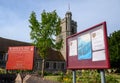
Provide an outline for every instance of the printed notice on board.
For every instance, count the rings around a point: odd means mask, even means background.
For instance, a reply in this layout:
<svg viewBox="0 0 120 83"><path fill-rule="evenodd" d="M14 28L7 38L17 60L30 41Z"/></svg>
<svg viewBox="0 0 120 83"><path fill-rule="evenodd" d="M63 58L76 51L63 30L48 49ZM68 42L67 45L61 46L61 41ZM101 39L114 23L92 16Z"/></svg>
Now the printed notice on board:
<svg viewBox="0 0 120 83"><path fill-rule="evenodd" d="M86 34L84 35L83 35L79 37L78 38L78 60L89 59L93 58L92 57L92 48L91 43L90 34Z"/></svg>
<svg viewBox="0 0 120 83"><path fill-rule="evenodd" d="M104 38L103 29L99 29L99 30L94 31L91 33L92 39L92 50L94 51L98 50L103 49L105 48L104 43Z"/></svg>
<svg viewBox="0 0 120 83"><path fill-rule="evenodd" d="M92 61L99 61L106 60L105 54L105 50L101 50L103 51L99 51L93 52Z"/></svg>
<svg viewBox="0 0 120 83"><path fill-rule="evenodd" d="M69 56L73 56L77 55L77 40L72 40L74 41L70 41L69 44Z"/></svg>

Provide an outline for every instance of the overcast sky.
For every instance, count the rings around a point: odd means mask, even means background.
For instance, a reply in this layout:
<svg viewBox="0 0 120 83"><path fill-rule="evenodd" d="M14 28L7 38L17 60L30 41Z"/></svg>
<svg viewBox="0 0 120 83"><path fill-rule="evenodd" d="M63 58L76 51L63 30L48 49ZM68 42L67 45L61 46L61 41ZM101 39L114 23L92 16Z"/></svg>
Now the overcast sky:
<svg viewBox="0 0 120 83"><path fill-rule="evenodd" d="M64 18L65 14L68 10L68 4L70 4L70 10L72 13L72 19L76 21L78 26L77 29L78 33L79 32L82 30L86 29L102 22L105 21L107 22L107 28L108 34L109 34L115 31L120 30L120 0L0 0L0 37L16 40L28 42L31 42L30 37L30 31L29 24L28 20L32 11L35 11L38 19L40 22L40 15L44 9L46 12L50 12L54 10L58 13L59 17Z"/></svg>

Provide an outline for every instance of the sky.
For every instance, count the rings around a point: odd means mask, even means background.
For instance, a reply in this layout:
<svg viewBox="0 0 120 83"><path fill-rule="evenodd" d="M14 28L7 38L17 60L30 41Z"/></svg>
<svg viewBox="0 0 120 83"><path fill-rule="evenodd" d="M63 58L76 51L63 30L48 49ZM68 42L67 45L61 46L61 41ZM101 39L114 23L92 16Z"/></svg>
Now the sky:
<svg viewBox="0 0 120 83"><path fill-rule="evenodd" d="M30 31L31 31L29 27L30 24L29 21L28 22L31 12L33 11L36 13L37 17L38 20L41 21L40 19L42 11L45 10L47 11L45 12L51 12L55 9L58 15L61 19L65 17L65 13L69 10L69 6L72 13L72 19L77 22L77 32L79 32L86 29L91 27L104 21L108 22L107 23L107 29L108 35L114 32L115 31L120 30L120 0L0 0L0 37L21 41L27 42L31 42L30 37Z"/></svg>

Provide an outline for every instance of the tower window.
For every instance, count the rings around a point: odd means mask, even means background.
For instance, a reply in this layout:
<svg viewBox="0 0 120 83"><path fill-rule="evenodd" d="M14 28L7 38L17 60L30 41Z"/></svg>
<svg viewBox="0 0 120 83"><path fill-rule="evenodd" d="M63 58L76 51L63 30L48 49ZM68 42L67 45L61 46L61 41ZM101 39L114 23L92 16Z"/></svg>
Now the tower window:
<svg viewBox="0 0 120 83"><path fill-rule="evenodd" d="M73 27L71 32L72 32L73 35L75 32Z"/></svg>

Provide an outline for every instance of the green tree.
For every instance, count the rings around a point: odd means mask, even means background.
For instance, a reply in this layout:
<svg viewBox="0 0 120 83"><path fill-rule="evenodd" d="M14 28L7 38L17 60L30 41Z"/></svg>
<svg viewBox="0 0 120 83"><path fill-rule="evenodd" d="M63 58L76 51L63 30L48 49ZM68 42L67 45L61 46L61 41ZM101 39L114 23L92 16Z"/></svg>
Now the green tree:
<svg viewBox="0 0 120 83"><path fill-rule="evenodd" d="M120 61L120 30L119 30L117 31L116 31L111 34L110 33L109 40L109 45L110 59L111 67L113 68L117 68L118 69L119 68L120 70L120 63L119 65Z"/></svg>
<svg viewBox="0 0 120 83"><path fill-rule="evenodd" d="M57 14L56 11L48 12L47 13L44 9L43 12L41 14L41 19L40 23L36 18L36 16L35 12L32 12L30 16L29 23L30 21L30 26L29 26L31 30L30 34L31 38L33 41L33 43L37 48L39 52L39 54L43 60L42 61L42 69L41 76L44 77L44 65L46 57L49 55L48 52L48 50L52 48L53 49L55 49L59 51L61 49L62 45L62 38L60 41L56 42L56 38L55 37L60 34L61 30L60 23L60 19Z"/></svg>

